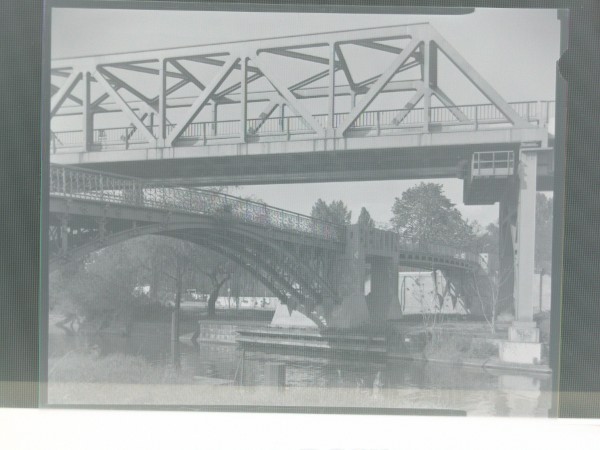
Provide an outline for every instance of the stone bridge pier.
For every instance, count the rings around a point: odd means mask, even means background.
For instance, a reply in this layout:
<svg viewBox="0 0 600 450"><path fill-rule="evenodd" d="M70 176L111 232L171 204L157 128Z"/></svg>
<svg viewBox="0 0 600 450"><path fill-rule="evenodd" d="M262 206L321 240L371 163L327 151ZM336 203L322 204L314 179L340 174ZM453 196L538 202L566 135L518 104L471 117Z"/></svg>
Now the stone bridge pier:
<svg viewBox="0 0 600 450"><path fill-rule="evenodd" d="M334 286L338 291L340 298L338 304L333 305L326 313L327 324L329 328L350 329L368 325L381 326L387 319L400 317L401 313L398 297L398 236L393 232L371 228L359 225L352 225L347 227L346 234L346 244L344 252L335 258L334 265ZM370 277L370 293L365 294L365 284Z"/></svg>

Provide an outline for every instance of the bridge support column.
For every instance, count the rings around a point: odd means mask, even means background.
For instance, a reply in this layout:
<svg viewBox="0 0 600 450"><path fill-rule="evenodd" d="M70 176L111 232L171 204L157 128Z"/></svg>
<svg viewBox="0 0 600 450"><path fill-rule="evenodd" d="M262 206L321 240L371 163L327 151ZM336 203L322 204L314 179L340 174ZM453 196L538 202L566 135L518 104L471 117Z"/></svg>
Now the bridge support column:
<svg viewBox="0 0 600 450"><path fill-rule="evenodd" d="M369 322L369 313L364 293L364 287L366 272L365 246L366 238L365 232L358 225L347 226L346 235L346 247L345 252L334 260L334 285L341 299L341 304L335 305L326 313L327 325L331 328L345 329L358 327Z"/></svg>
<svg viewBox="0 0 600 450"><path fill-rule="evenodd" d="M514 320L508 332L508 341L501 342L500 349L500 359L507 362L531 364L539 363L541 359L541 344L539 340L539 330L533 320L533 304L532 287L534 272L535 233L536 189L537 154L535 150L521 149L518 168L518 183L516 213L516 224L511 226L511 237L513 248L514 286L513 290L514 306Z"/></svg>
<svg viewBox="0 0 600 450"><path fill-rule="evenodd" d="M370 258L371 276L371 291L366 298L371 322L378 325L384 325L386 320L395 319L399 319L402 314L399 302L398 293L398 262L396 258L388 258L379 257L375 258Z"/></svg>

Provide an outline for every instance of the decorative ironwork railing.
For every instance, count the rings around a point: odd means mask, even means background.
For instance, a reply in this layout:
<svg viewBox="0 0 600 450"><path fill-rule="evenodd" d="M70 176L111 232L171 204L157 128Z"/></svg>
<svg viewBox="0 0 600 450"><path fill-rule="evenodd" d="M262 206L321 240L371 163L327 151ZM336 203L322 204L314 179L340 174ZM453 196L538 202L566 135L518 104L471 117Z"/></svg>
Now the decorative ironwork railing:
<svg viewBox="0 0 600 450"><path fill-rule="evenodd" d="M342 241L345 235L343 226L320 220L304 215L252 201L229 195L205 190L159 186L144 180L114 175L110 175L95 171L52 164L50 168L50 196L89 200L107 203L152 208L156 209L222 217L263 226L285 230L331 240Z"/></svg>
<svg viewBox="0 0 600 450"><path fill-rule="evenodd" d="M441 127L450 131L462 128L469 130L478 130L511 123L493 103L483 104L459 105L453 108L444 107L430 107L428 122L433 127ZM425 125L425 113L423 108L401 109L366 111L357 117L349 131L374 130L378 133L382 132L389 133L410 131ZM249 136L278 136L287 137L315 133L301 116L283 116L264 119L248 119L246 123L246 131ZM215 122L192 122L179 138L190 145L202 145L222 139L240 137L242 128L240 120L222 120ZM93 146L97 149L126 149L148 143L145 135L134 127L127 127L95 129L93 135ZM538 125L546 124L554 115L555 101L525 101L509 103L516 113L530 123ZM53 132L51 136L51 150L82 147L83 134L81 130ZM347 113L336 113L334 117L334 129L346 120ZM324 127L328 127L328 115L320 114L313 117ZM158 136L158 126L148 128L154 136ZM168 125L166 130L170 132L174 125Z"/></svg>
<svg viewBox="0 0 600 450"><path fill-rule="evenodd" d="M458 260L462 260L476 266L481 267L482 261L480 255L455 248L438 244L422 243L416 243L400 239L399 244L402 250L415 254L421 254L427 256L433 256L438 258L443 257Z"/></svg>
<svg viewBox="0 0 600 450"><path fill-rule="evenodd" d="M468 262L472 266L479 267L483 267L483 261L480 255L460 249L454 247L431 243L417 242L403 238L397 235L397 241L400 250L409 253L413 256L420 255L425 257L442 258L446 258ZM393 226L388 222L382 222L374 221L373 224L377 230L394 231ZM385 238L381 234L380 239Z"/></svg>

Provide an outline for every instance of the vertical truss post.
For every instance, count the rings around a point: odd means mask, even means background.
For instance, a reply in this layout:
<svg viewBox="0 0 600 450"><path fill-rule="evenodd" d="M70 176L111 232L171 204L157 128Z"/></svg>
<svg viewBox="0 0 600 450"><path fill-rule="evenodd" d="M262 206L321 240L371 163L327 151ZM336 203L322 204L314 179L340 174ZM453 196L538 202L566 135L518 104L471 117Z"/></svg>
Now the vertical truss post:
<svg viewBox="0 0 600 450"><path fill-rule="evenodd" d="M328 128L332 134L335 126L334 122L335 112L335 82L336 60L336 45L333 43L329 43L329 83L328 96L329 100L328 109Z"/></svg>
<svg viewBox="0 0 600 450"><path fill-rule="evenodd" d="M438 54L437 47L434 41L430 41L429 52L429 58L428 62L429 68L429 77L430 87L434 88L438 88Z"/></svg>
<svg viewBox="0 0 600 450"><path fill-rule="evenodd" d="M212 117L213 115L212 122L213 137L217 137L217 132L218 112L218 103L216 99L217 98L213 99Z"/></svg>
<svg viewBox="0 0 600 450"><path fill-rule="evenodd" d="M163 146L166 138L166 110L167 94L166 71L167 59L159 59L159 74L158 113L158 129L157 138L159 146ZM151 125L152 127L152 120Z"/></svg>
<svg viewBox="0 0 600 450"><path fill-rule="evenodd" d="M83 72L83 76L82 120L82 128L83 132L82 141L84 151L88 152L92 150L93 140L93 114L91 104L91 75L89 71Z"/></svg>
<svg viewBox="0 0 600 450"><path fill-rule="evenodd" d="M240 107L241 111L240 122L240 138L242 143L246 143L247 123L247 66L248 58L244 56L241 60L241 92Z"/></svg>
<svg viewBox="0 0 600 450"><path fill-rule="evenodd" d="M424 82L423 95L423 105L424 127L424 132L429 132L431 119L431 87L432 83L431 76L431 53L432 41L426 38L423 42L423 78Z"/></svg>

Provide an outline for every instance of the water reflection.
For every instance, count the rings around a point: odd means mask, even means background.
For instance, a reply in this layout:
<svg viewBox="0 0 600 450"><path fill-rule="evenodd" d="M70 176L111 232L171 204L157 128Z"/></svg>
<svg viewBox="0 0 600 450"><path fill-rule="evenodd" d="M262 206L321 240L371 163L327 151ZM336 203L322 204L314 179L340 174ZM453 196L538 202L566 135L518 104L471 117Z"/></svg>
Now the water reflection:
<svg viewBox="0 0 600 450"><path fill-rule="evenodd" d="M74 352L95 351L100 357L115 354L123 354L140 357L157 368L179 366L178 376L186 382L200 384L230 384L250 387L263 385L265 381L264 365L273 362L286 364L286 393L305 388L326 388L328 392L340 394L333 401L344 402L344 397L351 394L368 400L368 405L405 408L440 408L466 411L470 415L517 416L547 416L550 405L551 377L522 374L494 372L486 370L429 363L422 361L391 361L383 362L379 360L327 358L307 354L291 355L253 351L243 351L234 345L201 343L195 346L183 342L177 347L172 346L168 330L153 329L147 332L134 333L129 339L114 335L76 336L51 335L49 349L50 360L55 364L63 355Z"/></svg>

